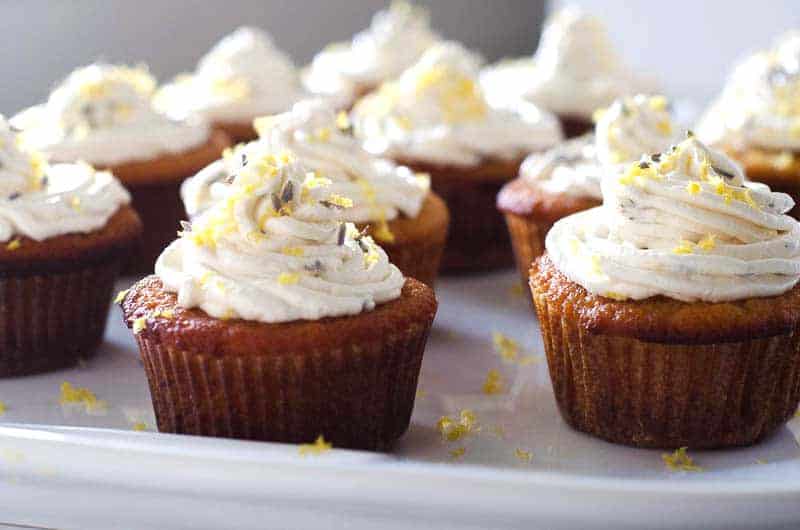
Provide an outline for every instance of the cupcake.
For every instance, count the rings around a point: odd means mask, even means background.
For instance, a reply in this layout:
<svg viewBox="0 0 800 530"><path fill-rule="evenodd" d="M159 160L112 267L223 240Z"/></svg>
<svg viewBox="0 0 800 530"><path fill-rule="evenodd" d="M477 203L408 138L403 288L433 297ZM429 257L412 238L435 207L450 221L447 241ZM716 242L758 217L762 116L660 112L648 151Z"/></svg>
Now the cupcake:
<svg viewBox="0 0 800 530"><path fill-rule="evenodd" d="M110 170L130 191L133 206L142 218L144 229L140 248L132 254L126 268L128 272L151 271L155 260L164 246L174 238L174 226L186 216L179 197L179 183L218 157L228 141L223 133L214 133L204 123L193 118L179 119L156 111L151 104L155 82L153 78L145 69L101 64L95 64L74 71L51 94L46 103L25 110L12 119L13 124L23 130L22 137L26 144L43 152L55 162L85 161L96 168Z"/></svg>
<svg viewBox="0 0 800 530"><path fill-rule="evenodd" d="M241 27L221 40L200 60L194 73L180 75L172 82L162 87L156 96L157 105L168 112L185 114L194 113L202 116L217 129L224 131L235 143L253 140L257 135L251 124L257 116L288 111L294 103L308 96L301 84L299 72L289 56L275 47L269 35L261 29L250 27Z"/></svg>
<svg viewBox="0 0 800 530"><path fill-rule="evenodd" d="M97 171L85 164L49 164L44 155L27 147L4 117L0 116L0 291L2 295L2 310L0 314L0 376L18 376L66 367L92 355L103 337L113 286L125 258L141 232L141 224L135 212L128 205L130 196L110 173Z"/></svg>
<svg viewBox="0 0 800 530"><path fill-rule="evenodd" d="M780 39L773 49L754 54L741 63L733 72L721 94L705 113L697 128L698 137L725 152L743 165L749 178L767 184L774 190L790 194L797 203L800 198L800 32L792 32ZM796 217L800 216L800 211L794 209L789 213Z"/></svg>
<svg viewBox="0 0 800 530"><path fill-rule="evenodd" d="M617 97L650 91L653 87L646 80L637 78L624 64L614 48L604 25L600 20L575 7L568 7L557 12L546 21L538 49L533 57L502 61L486 68L481 74L481 83L490 101L494 104L503 105L520 98L534 103L558 116L565 134L569 139L591 131L593 111L606 107Z"/></svg>
<svg viewBox="0 0 800 530"><path fill-rule="evenodd" d="M589 134L565 142L544 153L531 154L522 164L518 178L505 185L497 197L497 207L504 214L511 237L512 245L523 284L527 284L529 271L532 261L544 252L545 237L553 223L566 216L600 205L602 201L600 179L608 167L637 161L641 155L659 152L678 140L677 129L671 118L667 100L662 96L637 96L617 99L608 109L596 113L598 118L595 134Z"/></svg>
<svg viewBox="0 0 800 530"><path fill-rule="evenodd" d="M389 448L408 428L423 351L437 306L432 289L402 274L372 238L341 218L350 201L334 192L323 174L314 173L287 151L277 151L266 142L249 145L248 164L240 169L225 197L187 224L178 239L166 248L156 264L155 274L140 281L122 298L123 319L134 332L143 359L160 431L296 443L312 441L321 435L338 447L376 450Z"/></svg>
<svg viewBox="0 0 800 530"><path fill-rule="evenodd" d="M795 204L788 195L771 191L763 184L747 182L739 165L691 136L672 149L611 173L602 181L603 205L565 218L554 224L546 239L547 252L531 268L530 284L542 331L553 388L563 418L575 428L613 442L643 447L673 447L710 448L752 444L764 438L793 416L800 398L800 224L786 213Z"/></svg>
<svg viewBox="0 0 800 530"><path fill-rule="evenodd" d="M309 100L296 104L289 113L255 120L262 140L251 144L241 144L227 153L225 158L212 164L183 184L182 194L189 216L196 216L223 197L231 187L230 180L250 163L258 163L258 154L266 142L274 149L287 149L296 153L311 170L320 175L318 183L325 186L338 196L347 197L348 208L343 208L343 219L356 224L382 246L392 262L406 275L432 286L438 272L448 227L448 211L443 201L430 190L429 176L416 174L409 169L376 157L365 151L350 133L346 114L337 114L329 103L319 100Z"/></svg>
<svg viewBox="0 0 800 530"><path fill-rule="evenodd" d="M384 84L379 90L359 101L353 110L352 117L356 135L362 139L366 149L431 177L432 189L447 202L452 219L442 266L447 271L487 270L507 265L513 261L504 220L495 207L495 198L502 185L517 174L522 159L529 153L547 149L562 140L557 119L529 103L520 102L512 108L495 108L488 104L476 80L481 59L454 42L436 44L426 52L417 64L407 70L395 81Z"/></svg>
<svg viewBox="0 0 800 530"><path fill-rule="evenodd" d="M340 103L342 108L349 109L358 98L374 90L384 82L395 78L417 61L424 52L441 38L430 28L428 11L424 8L415 6L407 2L394 1L388 9L381 10L374 15L369 28L355 35L351 42L334 43L328 46L314 57L312 62L303 73L303 81L306 88L316 95L333 98Z"/></svg>

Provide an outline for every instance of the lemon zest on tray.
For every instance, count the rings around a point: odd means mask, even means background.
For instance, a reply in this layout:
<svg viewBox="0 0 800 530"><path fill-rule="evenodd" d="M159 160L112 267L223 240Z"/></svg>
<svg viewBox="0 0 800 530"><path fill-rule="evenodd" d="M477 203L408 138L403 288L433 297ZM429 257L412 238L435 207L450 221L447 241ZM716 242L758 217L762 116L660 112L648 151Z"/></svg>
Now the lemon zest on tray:
<svg viewBox="0 0 800 530"><path fill-rule="evenodd" d="M509 290L511 295L515 297L522 297L524 294L524 289L522 285L520 284L515 282L510 288Z"/></svg>
<svg viewBox="0 0 800 530"><path fill-rule="evenodd" d="M419 399L423 399L427 397L427 391L423 389L418 389L416 392L416 398Z"/></svg>
<svg viewBox="0 0 800 530"><path fill-rule="evenodd" d="M0 416L4 415L7 410L7 405L2 401L0 401Z"/></svg>
<svg viewBox="0 0 800 530"><path fill-rule="evenodd" d="M313 444L301 444L298 449L300 456L306 456L311 455L318 456L331 450L333 445L329 442L326 442L323 436L320 434Z"/></svg>
<svg viewBox="0 0 800 530"><path fill-rule="evenodd" d="M504 389L504 380L499 371L495 369L492 369L488 371L485 381L482 386L483 393L489 395L494 395L503 393Z"/></svg>
<svg viewBox="0 0 800 530"><path fill-rule="evenodd" d="M118 292L114 300L114 304L119 304L123 302L129 292L129 289L125 289Z"/></svg>
<svg viewBox="0 0 800 530"><path fill-rule="evenodd" d="M451 459L456 460L461 458L464 456L466 452L466 448L462 446L455 449L450 450L449 453L448 453Z"/></svg>
<svg viewBox="0 0 800 530"><path fill-rule="evenodd" d="M103 400L98 399L94 393L87 388L77 387L66 381L63 381L60 387L60 394L59 403L63 405L68 405L72 404L81 406L87 413L93 412L104 411L107 407L107 403Z"/></svg>
<svg viewBox="0 0 800 530"><path fill-rule="evenodd" d="M480 431L480 427L475 414L471 409L463 409L460 413L457 419L452 418L449 416L442 416L437 422L437 429L442 437L443 441L452 442L457 441Z"/></svg>
<svg viewBox="0 0 800 530"><path fill-rule="evenodd" d="M533 457L531 452L517 447L514 451L514 455L523 463L530 463Z"/></svg>
<svg viewBox="0 0 800 530"><path fill-rule="evenodd" d="M500 332L495 331L492 336L493 338L493 342L496 353L502 357L505 361L513 362L517 360L519 349L519 344L514 340Z"/></svg>
<svg viewBox="0 0 800 530"><path fill-rule="evenodd" d="M136 421L138 422L134 422L132 426L132 430L137 431L146 431L147 429L147 425L145 422L141 421Z"/></svg>
<svg viewBox="0 0 800 530"><path fill-rule="evenodd" d="M669 471L682 471L697 472L704 471L702 467L696 465L691 457L687 453L687 447L682 447L671 453L666 453L662 454L662 460Z"/></svg>

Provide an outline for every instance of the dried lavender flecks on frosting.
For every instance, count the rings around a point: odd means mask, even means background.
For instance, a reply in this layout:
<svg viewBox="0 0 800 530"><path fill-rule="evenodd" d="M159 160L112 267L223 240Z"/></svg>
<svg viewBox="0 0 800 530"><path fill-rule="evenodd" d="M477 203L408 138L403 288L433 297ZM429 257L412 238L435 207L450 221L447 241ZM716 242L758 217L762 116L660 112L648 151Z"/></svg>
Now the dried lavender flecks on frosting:
<svg viewBox="0 0 800 530"><path fill-rule="evenodd" d="M431 47L415 65L408 69L395 81L386 83L377 91L362 99L354 108L353 119L356 135L364 139L364 145L369 151L397 157L464 166L474 165L486 158L510 159L555 145L562 137L556 118L530 104L518 105L514 108L496 108L489 106L476 80L481 58L453 42L444 42Z"/></svg>
<svg viewBox="0 0 800 530"><path fill-rule="evenodd" d="M261 29L250 27L241 27L221 40L200 60L194 73L180 76L160 89L156 97L158 107L173 112L201 114L210 121L229 122L251 121L255 116L286 111L297 101L307 96L301 84L298 70L288 55L276 48L268 34Z"/></svg>
<svg viewBox="0 0 800 530"><path fill-rule="evenodd" d="M369 28L355 35L350 43L337 43L329 46L314 57L304 76L305 85L313 92L323 94L334 91L353 90L357 84L376 85L396 77L417 61L422 54L441 38L430 28L428 11L424 8L415 6L407 2L395 1L390 7L375 14Z"/></svg>
<svg viewBox="0 0 800 530"><path fill-rule="evenodd" d="M20 137L3 116L0 116L0 241L8 241L15 236L23 236L39 241L52 237L69 233L86 233L103 227L111 216L123 205L129 202L129 195L109 172L98 172L84 163L49 165L43 155L26 147Z"/></svg>
<svg viewBox="0 0 800 530"><path fill-rule="evenodd" d="M155 270L167 290L177 292L179 306L196 307L217 318L240 318L270 323L358 314L379 304L399 297L404 281L402 274L388 259L384 251L367 236L359 233L352 224L343 222L345 210L353 205L350 199L334 193L324 179L300 163L289 151L278 152L266 143L251 143L261 149L248 152L248 164L239 171L224 198L185 226L180 238L167 247L157 261Z"/></svg>
<svg viewBox="0 0 800 530"><path fill-rule="evenodd" d="M604 205L563 219L553 226L546 239L547 251L554 263L566 276L595 294L617 299L640 299L661 295L684 301L718 302L777 295L791 289L800 278L800 223L785 214L794 204L787 194L771 192L766 185L745 181L741 168L724 155L711 149L691 136L671 150L642 159L602 181Z"/></svg>
<svg viewBox="0 0 800 530"><path fill-rule="evenodd" d="M24 130L23 137L27 144L42 151L54 160L68 162L82 160L95 165L104 166L139 160L149 160L165 153L177 153L199 146L209 138L209 127L195 119L178 120L156 111L151 102L156 80L144 69L102 64L95 64L73 71L50 95L46 103L27 109L13 118L11 123Z"/></svg>
<svg viewBox="0 0 800 530"><path fill-rule="evenodd" d="M349 132L349 123L346 114L335 112L330 104L320 100L309 100L296 104L290 112L256 120L256 128L263 139L251 144L243 144L227 152L223 159L214 163L183 184L181 192L190 217L196 215L223 197L230 187L230 177L245 169L268 143L273 149L288 149L312 171L319 175L318 185L326 187L330 192L351 199L353 205L344 211L344 219L357 223L369 223L377 228L373 233L380 240L392 241L392 235L385 223L401 214L411 218L416 217L430 188L429 178L386 160L377 158L363 149L360 144Z"/></svg>
<svg viewBox="0 0 800 530"><path fill-rule="evenodd" d="M613 47L606 29L600 20L576 7L569 7L559 11L550 17L545 25L537 51L532 58L501 62L484 70L480 81L492 101L500 103L518 98L523 98L558 114L584 117L589 118L596 109L607 106L617 97L643 91L648 82L638 78L625 66Z"/></svg>
<svg viewBox="0 0 800 530"><path fill-rule="evenodd" d="M749 57L735 68L721 94L705 113L697 127L698 137L713 144L723 144L737 148L752 146L773 150L783 150L800 151L800 32L792 32L781 38L771 50L759 52Z"/></svg>
<svg viewBox="0 0 800 530"><path fill-rule="evenodd" d="M563 193L585 197L601 198L601 176L609 171L606 166L636 161L644 154L658 153L677 141L676 133L678 129L673 123L666 98L662 96L637 96L617 99L609 108L596 113L598 118L594 134L590 134L562 143L542 154L532 154L525 160L520 170L520 176L531 185L538 186L551 193Z"/></svg>

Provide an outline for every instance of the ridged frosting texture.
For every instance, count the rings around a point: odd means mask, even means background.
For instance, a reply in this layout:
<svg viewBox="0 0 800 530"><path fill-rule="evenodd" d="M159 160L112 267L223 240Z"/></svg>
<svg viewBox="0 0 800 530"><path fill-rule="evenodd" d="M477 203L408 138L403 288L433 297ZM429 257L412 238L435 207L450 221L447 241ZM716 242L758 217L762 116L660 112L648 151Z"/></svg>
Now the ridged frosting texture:
<svg viewBox="0 0 800 530"><path fill-rule="evenodd" d="M771 192L766 185L746 181L740 167L724 155L709 148L692 136L672 149L643 159L602 180L603 206L563 218L553 226L546 239L547 251L556 266L567 276L593 293L615 299L641 299L661 295L684 301L719 302L778 295L792 288L800 277L800 224L785 213L795 204L787 194Z"/></svg>
<svg viewBox="0 0 800 530"><path fill-rule="evenodd" d="M46 103L25 110L12 119L12 123L24 131L25 142L57 161L68 162L82 160L94 165L107 166L128 162L154 159L165 153L179 153L195 147L207 141L210 131L206 125L194 119L186 120L173 118L154 109L152 98L156 80L144 69L105 64L93 64L76 70L52 91Z"/></svg>
<svg viewBox="0 0 800 530"><path fill-rule="evenodd" d="M607 106L617 97L636 93L646 89L647 81L638 78L625 65L612 44L605 26L599 19L575 7L567 7L553 14L546 22L538 48L533 58L503 61L486 69L482 76L482 84L493 102L503 102L521 97L558 114L589 118L596 109Z"/></svg>
<svg viewBox="0 0 800 530"><path fill-rule="evenodd" d="M360 100L352 112L356 134L363 139L369 151L391 156L443 164L474 165L486 158L510 159L552 146L561 139L561 132L555 117L530 104L521 104L506 108L496 108L489 105L476 79L482 59L455 42L444 42L430 47L416 64L407 70L395 81L387 82L377 91Z"/></svg>
<svg viewBox="0 0 800 530"><path fill-rule="evenodd" d="M229 177L239 172L262 149L265 142L276 148L290 150L311 170L322 176L318 180L332 193L352 199L352 206L343 211L343 218L354 223L368 223L376 229L372 232L380 240L394 240L386 222L402 214L410 218L416 217L430 188L428 176L416 174L409 169L368 153L350 133L349 121L346 114L335 112L330 104L320 100L309 100L296 104L290 112L256 120L256 127L262 138L259 142L239 146L227 152L223 160L216 162L185 182L182 187L182 196L190 216L197 215L225 195L230 187Z"/></svg>
<svg viewBox="0 0 800 530"><path fill-rule="evenodd" d="M422 54L441 38L430 27L429 14L427 10L407 2L394 1L389 8L376 12L368 28L354 36L351 42L332 44L315 56L304 77L306 85L311 91L317 93L348 92L352 95L359 85L374 86L396 77L418 60Z"/></svg>
<svg viewBox="0 0 800 530"><path fill-rule="evenodd" d="M800 150L800 30L786 34L780 38L772 49L753 54L736 67L730 76L723 91L706 112L697 127L698 137L713 144L723 144L737 148L752 146L775 150Z"/></svg>
<svg viewBox="0 0 800 530"><path fill-rule="evenodd" d="M42 154L24 146L22 140L4 117L0 115L0 241L6 242L17 236L24 236L38 241L69 233L86 233L102 228L119 207L130 202L129 194L109 172L98 172L86 164L60 164L50 165ZM12 241L8 245L19 245Z"/></svg>
<svg viewBox="0 0 800 530"><path fill-rule="evenodd" d="M240 27L217 43L206 55L201 58L194 73L181 76L161 89L156 98L159 107L172 112L185 113L198 113L215 122L238 122L249 121L260 115L287 111L297 101L307 96L300 81L299 71L289 56L275 46L270 36L263 30L252 27Z"/></svg>
<svg viewBox="0 0 800 530"><path fill-rule="evenodd" d="M585 197L601 198L601 176L610 171L605 167L637 161L642 155L660 152L677 141L678 128L673 122L668 101L662 96L637 95L617 99L610 107L596 112L597 122L594 133L562 143L542 154L532 154L524 161L519 175L529 183L552 193L563 193Z"/></svg>
<svg viewBox="0 0 800 530"><path fill-rule="evenodd" d="M324 177L312 171L292 154L264 143L249 144L261 148L248 153L248 162L234 177L232 187L222 200L185 226L180 238L167 247L157 261L155 270L167 290L177 292L179 306L196 307L217 318L239 318L269 323L353 315L373 309L376 305L399 297L404 281L402 274L388 259L384 251L368 236L361 234L352 224L343 222L345 210L353 205L349 199L332 192Z"/></svg>

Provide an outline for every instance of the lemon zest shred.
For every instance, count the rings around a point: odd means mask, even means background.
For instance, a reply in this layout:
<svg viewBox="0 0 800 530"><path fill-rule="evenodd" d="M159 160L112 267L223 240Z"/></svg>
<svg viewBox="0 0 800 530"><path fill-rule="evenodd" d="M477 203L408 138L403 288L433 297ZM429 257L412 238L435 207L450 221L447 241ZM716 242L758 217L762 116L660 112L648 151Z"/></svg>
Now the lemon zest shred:
<svg viewBox="0 0 800 530"><path fill-rule="evenodd" d="M137 334L146 329L147 325L146 317L139 317L133 321L132 328L133 334Z"/></svg>
<svg viewBox="0 0 800 530"><path fill-rule="evenodd" d="M510 362L513 362L517 360L519 352L519 344L514 340L500 332L495 331L492 335L495 352L503 359Z"/></svg>
<svg viewBox="0 0 800 530"><path fill-rule="evenodd" d="M278 279L278 283L282 285L293 285L298 283L300 278L299 273L284 272L279 274Z"/></svg>
<svg viewBox="0 0 800 530"><path fill-rule="evenodd" d="M131 289L125 289L118 292L114 300L114 304L119 304L123 302L130 290Z"/></svg>
<svg viewBox="0 0 800 530"><path fill-rule="evenodd" d="M79 405L87 412L101 411L107 409L107 403L103 400L99 400L95 394L87 388L73 386L70 382L64 381L60 387L60 392L59 403L62 405L71 405L69 404Z"/></svg>
<svg viewBox="0 0 800 530"><path fill-rule="evenodd" d="M662 453L662 460L669 471L682 471L697 472L704 471L702 467L696 465L691 457L687 453L687 447L682 447L671 453Z"/></svg>
<svg viewBox="0 0 800 530"><path fill-rule="evenodd" d="M304 457L310 455L318 456L330 451L332 448L332 444L324 439L323 435L319 435L313 443L309 444L299 444L298 451L299 455Z"/></svg>
<svg viewBox="0 0 800 530"><path fill-rule="evenodd" d="M483 393L489 395L494 395L502 393L504 390L504 381L502 376L499 371L495 369L492 369L488 371L485 381L482 386Z"/></svg>
<svg viewBox="0 0 800 530"><path fill-rule="evenodd" d="M514 451L514 455L523 463L531 463L533 456L531 452L517 447Z"/></svg>

